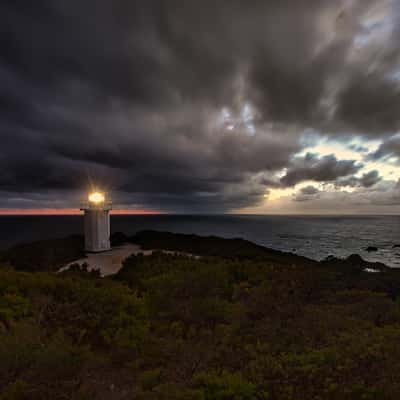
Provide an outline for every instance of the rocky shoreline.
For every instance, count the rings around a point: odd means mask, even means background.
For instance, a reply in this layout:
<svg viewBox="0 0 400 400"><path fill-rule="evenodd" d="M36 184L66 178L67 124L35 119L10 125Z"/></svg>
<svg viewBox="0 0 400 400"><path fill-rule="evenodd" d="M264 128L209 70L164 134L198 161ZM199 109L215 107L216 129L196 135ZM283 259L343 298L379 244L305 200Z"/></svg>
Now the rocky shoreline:
<svg viewBox="0 0 400 400"><path fill-rule="evenodd" d="M279 265L293 264L300 265L311 265L336 268L341 270L345 269L353 271L376 272L388 271L393 269L382 263L364 260L360 255L354 254L344 259L330 256L320 262L294 253L271 249L240 238L228 239L212 236L202 236L191 234L184 234L149 230L145 230L129 236L121 232L114 233L111 237L112 248L115 249L125 244L130 244L141 247L135 249L135 253L150 250L161 250L182 253L188 253L199 256L220 257L231 259L252 260L262 260L275 263ZM76 261L83 262L85 258L83 243L83 237L79 235L75 235L64 238L40 241L17 245L0 253L0 260L9 264L17 270L36 271L56 271L66 265Z"/></svg>

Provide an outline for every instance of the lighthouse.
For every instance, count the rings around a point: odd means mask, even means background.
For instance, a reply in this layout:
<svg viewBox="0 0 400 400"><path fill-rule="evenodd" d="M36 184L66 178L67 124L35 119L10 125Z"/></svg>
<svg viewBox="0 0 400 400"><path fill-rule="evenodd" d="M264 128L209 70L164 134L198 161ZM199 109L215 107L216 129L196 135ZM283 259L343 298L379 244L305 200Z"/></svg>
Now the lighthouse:
<svg viewBox="0 0 400 400"><path fill-rule="evenodd" d="M84 224L85 246L85 251L94 253L107 251L111 249L110 242L110 211L112 208L112 202L106 198L105 194L100 192L89 193L88 200L81 209L84 211Z"/></svg>

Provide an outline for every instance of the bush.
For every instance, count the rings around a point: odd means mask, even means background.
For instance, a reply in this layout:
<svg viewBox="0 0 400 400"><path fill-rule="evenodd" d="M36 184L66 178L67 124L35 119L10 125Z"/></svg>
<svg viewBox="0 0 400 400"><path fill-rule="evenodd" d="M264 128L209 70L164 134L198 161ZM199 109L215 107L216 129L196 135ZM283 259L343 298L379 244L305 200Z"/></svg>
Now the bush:
<svg viewBox="0 0 400 400"><path fill-rule="evenodd" d="M113 278L102 278L78 268L63 274L19 272L6 268L0 268L0 391L4 399L116 399L133 398L141 400L264 400L352 400L373 399L398 400L400 392L400 303L396 298L400 271L383 271L377 275L326 265L276 262L264 257L224 258L215 256L198 258L188 256L157 253L150 256L132 256L125 261L123 269Z"/></svg>
<svg viewBox="0 0 400 400"><path fill-rule="evenodd" d="M204 400L252 400L256 399L256 386L253 384L245 380L240 373L231 373L224 370L220 375L214 372L200 373L193 377L193 386L199 389L203 396ZM260 394L259 399L268 399L267 393Z"/></svg>

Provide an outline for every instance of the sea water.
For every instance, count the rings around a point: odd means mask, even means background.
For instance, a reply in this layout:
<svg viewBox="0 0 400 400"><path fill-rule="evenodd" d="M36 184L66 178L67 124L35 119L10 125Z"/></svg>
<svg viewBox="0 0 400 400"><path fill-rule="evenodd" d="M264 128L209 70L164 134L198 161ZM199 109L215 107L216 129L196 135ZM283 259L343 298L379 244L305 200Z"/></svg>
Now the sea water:
<svg viewBox="0 0 400 400"><path fill-rule="evenodd" d="M129 234L145 229L204 235L214 235L227 238L243 238L274 249L293 252L313 259L320 260L330 255L345 257L355 253L370 261L379 261L393 267L400 267L400 249L393 246L400 243L400 216L266 216L244 215L192 215L164 215L126 216L111 216L111 228L113 233L119 231ZM0 221L0 249L19 243L66 236L73 234L81 234L83 230L83 218L79 216L1 216ZM377 252L369 253L365 250L370 245L378 248Z"/></svg>

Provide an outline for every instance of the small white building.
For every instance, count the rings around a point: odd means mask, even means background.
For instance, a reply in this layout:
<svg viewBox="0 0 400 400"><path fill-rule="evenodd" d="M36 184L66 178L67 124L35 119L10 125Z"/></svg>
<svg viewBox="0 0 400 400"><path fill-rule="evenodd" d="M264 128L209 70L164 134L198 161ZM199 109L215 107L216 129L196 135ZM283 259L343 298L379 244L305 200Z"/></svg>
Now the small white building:
<svg viewBox="0 0 400 400"><path fill-rule="evenodd" d="M80 209L84 211L84 224L85 246L85 251L95 253L111 250L110 239L110 211L112 208L112 202L106 198L104 194L100 192L93 192L88 197L88 202Z"/></svg>

